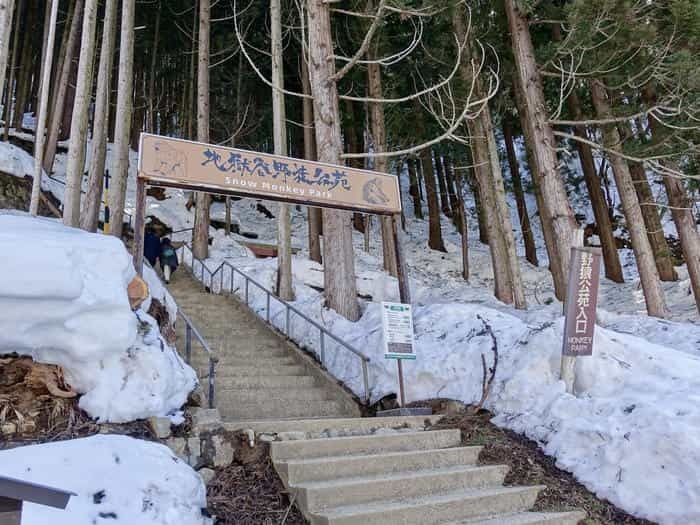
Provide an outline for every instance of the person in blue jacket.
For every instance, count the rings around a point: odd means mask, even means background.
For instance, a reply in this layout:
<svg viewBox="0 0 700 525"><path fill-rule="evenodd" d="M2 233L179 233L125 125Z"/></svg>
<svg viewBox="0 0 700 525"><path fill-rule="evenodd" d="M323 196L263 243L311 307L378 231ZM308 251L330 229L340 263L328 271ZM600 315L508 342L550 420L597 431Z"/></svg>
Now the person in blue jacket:
<svg viewBox="0 0 700 525"><path fill-rule="evenodd" d="M144 239L144 256L154 269L156 265L156 262L159 258L161 254L161 240L155 233L152 227L148 226L146 229Z"/></svg>
<svg viewBox="0 0 700 525"><path fill-rule="evenodd" d="M161 242L160 264L166 284L169 284L172 273L176 270L179 263L176 252L169 238L165 237Z"/></svg>

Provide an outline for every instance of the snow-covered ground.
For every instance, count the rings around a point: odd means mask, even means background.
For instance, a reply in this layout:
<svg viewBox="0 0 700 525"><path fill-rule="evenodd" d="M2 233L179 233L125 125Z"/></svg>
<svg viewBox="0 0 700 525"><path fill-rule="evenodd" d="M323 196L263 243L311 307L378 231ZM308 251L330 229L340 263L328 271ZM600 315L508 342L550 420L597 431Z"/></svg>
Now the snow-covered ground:
<svg viewBox="0 0 700 525"><path fill-rule="evenodd" d="M33 357L36 361L63 366L69 384L82 395L80 405L88 414L102 421L124 422L156 415L169 415L179 410L196 384L196 374L163 339L155 320L142 309L132 312L127 295L127 286L135 275L131 257L120 240L111 237L66 227L56 220L30 217L26 214L0 212L0 299L0 355L14 352ZM163 299L173 315L174 303L165 290L156 286L157 280L151 279L154 296Z"/></svg>
<svg viewBox="0 0 700 525"><path fill-rule="evenodd" d="M480 245L473 202L468 194L471 281L461 279L460 236L446 219L442 222L447 254L427 249L427 221L414 220L411 203L406 200L407 229L405 245L414 303L417 361L405 365L408 400L449 397L472 403L481 397L481 354L492 363L491 340L484 323L490 324L498 341L499 361L495 384L486 406L496 414L495 422L536 439L543 449L592 490L634 514L668 525L700 523L700 480L695 473L700 467L700 410L696 393L700 391L700 325L684 267L679 269L681 281L663 284L674 321L647 318L631 251L620 251L628 282L622 285L602 280L594 357L578 359L576 396L567 394L558 378L561 348L562 306L553 297L551 277L545 266L534 267L521 259L529 310L520 312L492 298L493 278L488 247ZM381 270L381 245L375 221L369 253L363 251L362 235L354 233L355 259L359 292L372 299L363 301L363 317L355 324L322 307L323 268L306 258L307 230L304 210L292 210L293 245L302 249L293 264L296 298L294 305L370 356L371 399L375 400L397 391L395 362L382 359L379 301L398 299L397 282ZM272 290L275 281L276 261L255 259L239 243L241 236L226 237L213 229L214 243L208 266L214 269L224 258ZM184 210L187 194L179 190L168 190L164 202L148 197L148 211L176 231L192 227L194 213ZM242 232L255 232L262 241L275 241L275 221L258 212L256 200L245 199L233 202L233 217ZM364 393L359 359L326 340L326 367L359 395ZM311 350L319 353L318 333L292 316L292 338ZM531 217L542 266L547 262L538 216ZM264 315L265 296L251 287L250 296L253 308ZM134 207L134 152L126 207ZM524 252L514 202L510 204L521 256ZM281 328L285 322L281 308L273 302L273 322ZM213 203L212 216L223 220L223 203ZM576 212L589 217L583 202L573 201ZM232 287L241 296L244 283L237 277ZM531 214L535 208L533 195L527 194ZM187 231L172 236L184 240L191 234ZM264 204L276 216L276 204ZM57 178L62 177L60 155ZM227 271L224 288L231 285Z"/></svg>
<svg viewBox="0 0 700 525"><path fill-rule="evenodd" d="M20 447L0 452L0 473L5 476L49 486L74 493L66 509L61 510L25 502L22 517L22 525L84 525L100 523L113 523L117 525L208 525L212 522L203 512L206 508L206 492L201 477L163 445L116 435L98 435L92 437L46 444Z"/></svg>

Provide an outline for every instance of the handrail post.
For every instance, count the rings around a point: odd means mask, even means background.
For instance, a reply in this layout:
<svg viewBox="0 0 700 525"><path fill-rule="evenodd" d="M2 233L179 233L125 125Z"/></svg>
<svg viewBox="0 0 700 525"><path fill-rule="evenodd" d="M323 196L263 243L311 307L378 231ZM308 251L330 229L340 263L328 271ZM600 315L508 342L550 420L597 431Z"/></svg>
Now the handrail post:
<svg viewBox="0 0 700 525"><path fill-rule="evenodd" d="M367 362L362 358L363 379L364 383L365 401L366 404L369 404L370 398L369 386L368 369Z"/></svg>
<svg viewBox="0 0 700 525"><path fill-rule="evenodd" d="M191 359L192 333L192 329L190 324L186 322L186 361L189 366Z"/></svg>
<svg viewBox="0 0 700 525"><path fill-rule="evenodd" d="M249 280L246 275L245 278L245 298L246 304L248 307L249 303Z"/></svg>
<svg viewBox="0 0 700 525"><path fill-rule="evenodd" d="M215 358L210 356L209 363L209 400L208 404L210 409L213 409L215 406L215 366L216 362Z"/></svg>
<svg viewBox="0 0 700 525"><path fill-rule="evenodd" d="M266 320L269 324L270 320L270 295L269 291L265 290L266 292Z"/></svg>
<svg viewBox="0 0 700 525"><path fill-rule="evenodd" d="M324 332L322 329L319 330L320 334L320 349L321 355L320 353L321 360L321 364L325 364L325 343Z"/></svg>
<svg viewBox="0 0 700 525"><path fill-rule="evenodd" d="M291 340L290 333L290 311L289 304L285 302L286 310L286 337Z"/></svg>

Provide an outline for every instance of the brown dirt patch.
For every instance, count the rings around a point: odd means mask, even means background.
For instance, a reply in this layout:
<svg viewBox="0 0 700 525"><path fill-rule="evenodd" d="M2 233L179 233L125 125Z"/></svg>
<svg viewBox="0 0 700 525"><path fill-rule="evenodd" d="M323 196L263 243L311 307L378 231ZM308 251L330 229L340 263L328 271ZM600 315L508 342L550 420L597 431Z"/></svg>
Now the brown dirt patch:
<svg viewBox="0 0 700 525"><path fill-rule="evenodd" d="M535 504L534 510L545 511L562 511L576 509L587 511L588 519L583 521L581 525L654 525L653 522L633 517L609 502L598 498L575 479L572 474L556 468L554 458L545 455L536 443L523 436L509 430L499 428L490 422L493 415L485 411L475 415L465 414L444 417L431 430L454 428L459 428L462 432L462 441L464 445L476 445L484 447L479 459L482 464L495 464L508 465L510 469L505 481L507 485L547 485L546 489L541 492Z"/></svg>
<svg viewBox="0 0 700 525"><path fill-rule="evenodd" d="M296 506L291 504L290 498L276 472L269 455L265 455L259 461L246 465L234 463L224 468L218 469L215 478L208 484L207 491L208 510L217 517L215 525L305 525L306 521Z"/></svg>

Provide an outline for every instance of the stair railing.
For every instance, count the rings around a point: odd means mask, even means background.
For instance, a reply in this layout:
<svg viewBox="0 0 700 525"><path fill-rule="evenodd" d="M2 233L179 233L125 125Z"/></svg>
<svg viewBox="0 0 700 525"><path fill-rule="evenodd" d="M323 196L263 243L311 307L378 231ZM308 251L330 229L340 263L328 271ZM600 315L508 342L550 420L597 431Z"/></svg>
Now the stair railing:
<svg viewBox="0 0 700 525"><path fill-rule="evenodd" d="M224 293L224 269L228 268L231 276L229 294L234 295L234 275L238 274L244 281L244 298L246 306L250 307L250 284L264 292L266 296L265 321L271 328L291 340L291 313L295 315L319 331L320 355L317 355L321 365L325 366L326 356L326 340L330 339L346 350L357 356L361 363L364 391L363 401L368 404L370 397L368 365L370 358L350 344L333 334L296 307L281 298L241 270L227 261L223 261L213 271L200 259L195 257L191 248L186 242L176 249L181 252L180 262L188 264L186 252L189 256L189 266L196 279L198 275L202 284L210 293L214 293L214 285L218 274L220 292ZM271 302L272 298L284 307L285 315L284 329L280 331L271 321Z"/></svg>
<svg viewBox="0 0 700 525"><path fill-rule="evenodd" d="M186 331L185 360L189 366L191 362L192 352L192 336L194 336L206 353L208 360L208 374L207 378L208 384L208 405L210 409L215 408L215 380L216 366L219 360L212 352L207 342L197 329L195 325L178 305L177 314L184 322ZM156 277L161 283L163 288L167 290L167 287L158 274L148 261L144 259L144 264L150 267L153 271Z"/></svg>

